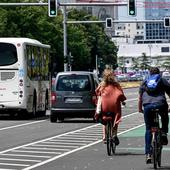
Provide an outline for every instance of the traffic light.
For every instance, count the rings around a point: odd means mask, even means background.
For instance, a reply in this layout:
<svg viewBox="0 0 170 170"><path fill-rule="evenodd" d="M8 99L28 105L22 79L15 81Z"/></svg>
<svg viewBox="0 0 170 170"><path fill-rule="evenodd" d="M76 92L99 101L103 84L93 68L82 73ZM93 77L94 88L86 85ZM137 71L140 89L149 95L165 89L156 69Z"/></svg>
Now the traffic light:
<svg viewBox="0 0 170 170"><path fill-rule="evenodd" d="M164 20L164 27L170 27L170 17L165 17Z"/></svg>
<svg viewBox="0 0 170 170"><path fill-rule="evenodd" d="M112 22L112 18L106 18L106 28L112 28L113 23Z"/></svg>
<svg viewBox="0 0 170 170"><path fill-rule="evenodd" d="M54 17L57 16L57 0L48 0L48 14L50 17Z"/></svg>
<svg viewBox="0 0 170 170"><path fill-rule="evenodd" d="M128 0L128 15L131 16L136 16L136 4L135 0Z"/></svg>

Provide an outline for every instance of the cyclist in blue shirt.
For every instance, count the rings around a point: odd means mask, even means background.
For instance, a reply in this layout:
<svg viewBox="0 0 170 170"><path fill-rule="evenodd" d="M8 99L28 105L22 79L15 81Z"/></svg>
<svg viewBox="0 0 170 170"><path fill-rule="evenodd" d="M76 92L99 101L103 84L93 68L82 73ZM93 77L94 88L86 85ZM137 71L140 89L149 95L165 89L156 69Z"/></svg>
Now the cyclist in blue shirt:
<svg viewBox="0 0 170 170"><path fill-rule="evenodd" d="M151 124L152 120L150 120L150 113L151 109L156 108L160 109L161 113L160 113L162 125L162 144L167 146L168 142L167 136L168 130L169 119L168 112L168 105L165 94L167 94L170 98L170 83L168 83L168 81L162 77L161 76L159 68L155 67L154 67L150 69L150 76L155 75L160 75L160 81L159 81L155 91L151 93L148 93L146 86L146 80L143 81L139 89L139 99L138 106L139 112L145 113L144 114L144 119L146 128L145 135L145 148L146 160L146 164L151 163L151 157L152 153L151 144Z"/></svg>

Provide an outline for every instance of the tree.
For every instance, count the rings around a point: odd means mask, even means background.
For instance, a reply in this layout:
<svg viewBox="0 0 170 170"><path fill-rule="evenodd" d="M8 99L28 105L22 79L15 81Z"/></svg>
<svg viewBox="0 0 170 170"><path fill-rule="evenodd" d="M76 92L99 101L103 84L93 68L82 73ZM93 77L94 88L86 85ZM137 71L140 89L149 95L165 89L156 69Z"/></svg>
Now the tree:
<svg viewBox="0 0 170 170"><path fill-rule="evenodd" d="M138 58L134 58L132 59L133 63L132 66L133 70L138 71L140 67L139 60L139 56Z"/></svg>
<svg viewBox="0 0 170 170"><path fill-rule="evenodd" d="M161 66L162 66L163 69L164 67L164 71L170 71L170 60L167 60L163 62Z"/></svg>
<svg viewBox="0 0 170 170"><path fill-rule="evenodd" d="M150 64L151 64L149 60L150 57L146 56L146 53L142 53L140 65L140 67L142 70L146 70L150 68Z"/></svg>
<svg viewBox="0 0 170 170"><path fill-rule="evenodd" d="M120 56L119 58L118 65L121 70L122 73L125 73L125 57L124 56Z"/></svg>

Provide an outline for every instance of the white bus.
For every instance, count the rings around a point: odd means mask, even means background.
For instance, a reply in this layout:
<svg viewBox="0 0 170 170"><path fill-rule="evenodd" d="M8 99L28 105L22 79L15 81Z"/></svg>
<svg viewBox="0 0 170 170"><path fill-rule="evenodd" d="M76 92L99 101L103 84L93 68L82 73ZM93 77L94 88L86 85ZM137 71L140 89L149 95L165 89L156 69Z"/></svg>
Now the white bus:
<svg viewBox="0 0 170 170"><path fill-rule="evenodd" d="M4 111L13 115L17 113L32 113L35 117L37 112L42 111L44 114L49 105L50 96L49 98L50 91L50 78L49 71L48 67L50 58L49 53L50 46L43 44L36 40L27 38L0 38L0 114Z"/></svg>

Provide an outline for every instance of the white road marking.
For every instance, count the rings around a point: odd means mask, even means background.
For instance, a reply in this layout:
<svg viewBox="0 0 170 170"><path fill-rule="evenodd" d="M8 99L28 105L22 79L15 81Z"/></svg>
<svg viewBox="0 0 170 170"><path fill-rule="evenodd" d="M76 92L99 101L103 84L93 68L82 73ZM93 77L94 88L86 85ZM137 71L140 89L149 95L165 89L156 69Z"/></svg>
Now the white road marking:
<svg viewBox="0 0 170 170"><path fill-rule="evenodd" d="M4 130L11 129L15 128L29 125L39 123L46 121L48 120L41 120L39 121L31 122L17 125L7 127L1 128L0 127L0 131Z"/></svg>
<svg viewBox="0 0 170 170"><path fill-rule="evenodd" d="M35 160L23 159L19 159L5 158L0 158L0 160L7 160L18 161L31 162L41 162L41 160Z"/></svg>
<svg viewBox="0 0 170 170"><path fill-rule="evenodd" d="M50 156L44 156L32 155L18 154L5 154L5 153L2 155L7 156L11 156L24 157L29 157L42 158L47 158L47 159L52 157Z"/></svg>
<svg viewBox="0 0 170 170"><path fill-rule="evenodd" d="M4 165L15 166L22 166L27 167L31 165L21 164L17 164L5 163L0 163L0 165Z"/></svg>

